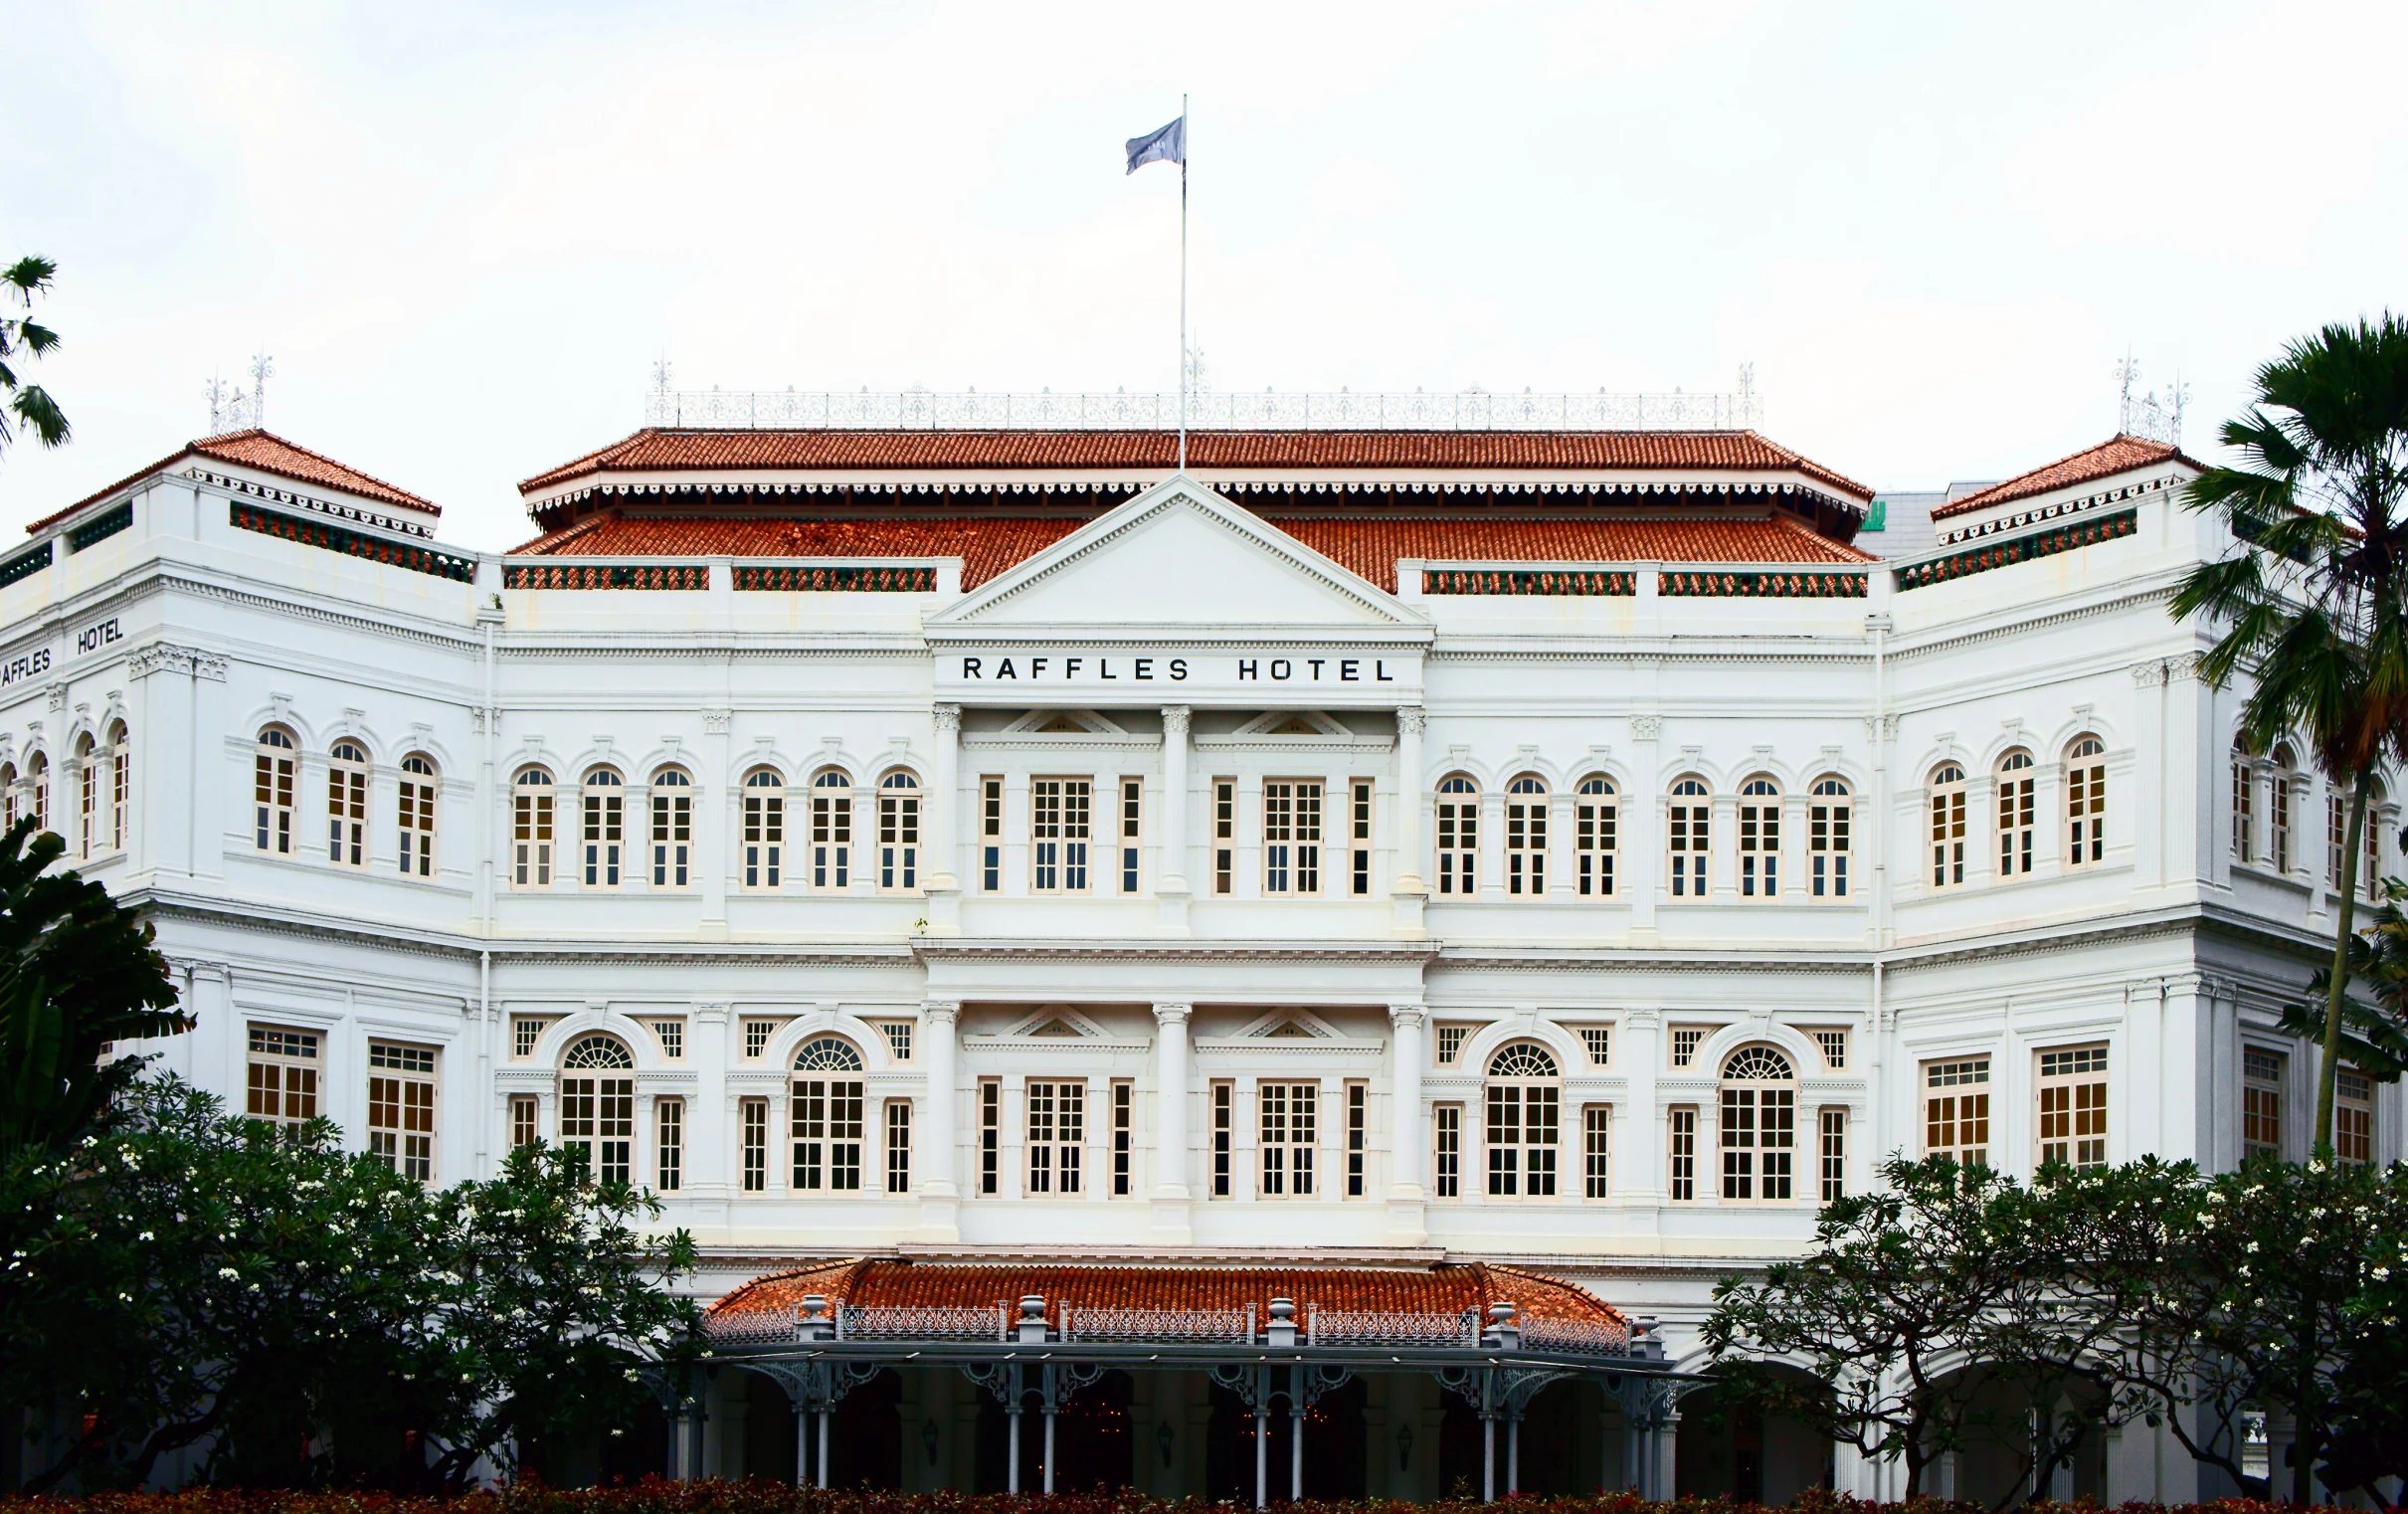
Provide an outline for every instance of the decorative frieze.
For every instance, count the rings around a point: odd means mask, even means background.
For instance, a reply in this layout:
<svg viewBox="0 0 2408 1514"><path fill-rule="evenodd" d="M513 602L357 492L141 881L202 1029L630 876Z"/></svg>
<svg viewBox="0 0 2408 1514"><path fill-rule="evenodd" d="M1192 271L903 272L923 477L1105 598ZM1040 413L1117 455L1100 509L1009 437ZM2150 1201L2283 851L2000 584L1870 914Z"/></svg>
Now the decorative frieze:
<svg viewBox="0 0 2408 1514"><path fill-rule="evenodd" d="M935 567L800 565L739 565L734 568L734 587L741 592L845 592L934 593L937 588Z"/></svg>
<svg viewBox="0 0 2408 1514"><path fill-rule="evenodd" d="M1833 573L1774 570L1717 571L1708 570L1680 570L1661 573L1658 592L1667 597L1860 598L1868 595L1866 572Z"/></svg>
<svg viewBox="0 0 2408 1514"><path fill-rule="evenodd" d="M586 564L559 560L505 563L503 570L503 588L515 590L556 590L702 591L708 588L708 564Z"/></svg>
<svg viewBox="0 0 2408 1514"><path fill-rule="evenodd" d="M1626 570L1579 570L1424 569L1424 592L1433 595L1626 597L1636 594L1636 574Z"/></svg>

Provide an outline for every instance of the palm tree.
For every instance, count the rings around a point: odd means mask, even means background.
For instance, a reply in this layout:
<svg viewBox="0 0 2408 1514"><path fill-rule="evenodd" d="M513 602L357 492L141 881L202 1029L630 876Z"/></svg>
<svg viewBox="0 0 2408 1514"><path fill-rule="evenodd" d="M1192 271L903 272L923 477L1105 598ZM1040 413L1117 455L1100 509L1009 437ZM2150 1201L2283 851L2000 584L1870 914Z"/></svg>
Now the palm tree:
<svg viewBox="0 0 2408 1514"><path fill-rule="evenodd" d="M2408 324L2387 311L2378 321L2335 323L2293 343L2255 374L2256 400L2219 434L2241 466L2209 468L2188 487L2188 507L2217 513L2249 549L2190 570L2170 602L2176 618L2201 617L2223 633L2201 663L2206 680L2220 687L2239 669L2255 675L2243 716L2244 739L2261 751L2292 731L2304 733L2327 779L2349 794L2334 957L2327 983L2315 1143L2329 1150L2365 813L2374 772L2382 762L2408 757Z"/></svg>
<svg viewBox="0 0 2408 1514"><path fill-rule="evenodd" d="M69 440L70 424L46 389L36 384L22 383L11 361L41 357L59 345L57 333L25 316L0 315L0 453L12 442L11 415L46 447L55 448ZM0 289L30 312L35 294L48 290L57 268L53 261L39 257L26 257L0 271Z"/></svg>

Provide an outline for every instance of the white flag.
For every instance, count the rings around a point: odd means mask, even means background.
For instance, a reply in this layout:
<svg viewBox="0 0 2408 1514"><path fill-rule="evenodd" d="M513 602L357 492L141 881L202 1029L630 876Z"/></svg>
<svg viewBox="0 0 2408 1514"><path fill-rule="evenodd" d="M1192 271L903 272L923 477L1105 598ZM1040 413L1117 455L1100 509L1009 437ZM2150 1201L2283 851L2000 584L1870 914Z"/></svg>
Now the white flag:
<svg viewBox="0 0 2408 1514"><path fill-rule="evenodd" d="M1167 161L1185 165L1185 133L1186 119L1184 114L1161 128L1126 142L1129 174L1151 161Z"/></svg>

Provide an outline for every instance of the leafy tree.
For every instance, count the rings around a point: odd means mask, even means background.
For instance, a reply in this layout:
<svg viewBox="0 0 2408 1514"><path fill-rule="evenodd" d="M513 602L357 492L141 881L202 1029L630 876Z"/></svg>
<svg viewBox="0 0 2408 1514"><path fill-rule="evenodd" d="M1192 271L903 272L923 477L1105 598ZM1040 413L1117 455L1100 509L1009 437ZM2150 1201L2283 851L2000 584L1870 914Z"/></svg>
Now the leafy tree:
<svg viewBox="0 0 2408 1514"><path fill-rule="evenodd" d="M22 382L14 365L26 358L40 358L58 347L59 338L54 331L27 316L0 315L0 454L13 440L10 416L46 447L55 448L68 442L72 428L54 400L42 386ZM30 312L35 295L49 290L57 266L49 259L29 255L0 271L0 285L22 310Z"/></svg>
<svg viewBox="0 0 2408 1514"><path fill-rule="evenodd" d="M2345 999L2336 1058L2380 1082L2395 1082L2408 1070L2408 918L2399 906L2408 898L2408 884L2392 878L2383 885L2383 902L2369 925L2353 933L2349 943L2351 984L2362 986L2373 1002L2369 1004L2353 996ZM2324 1003L2290 1005L2279 1023L2286 1035L2320 1041L2326 1029ZM2329 969L2319 972L2311 983L2312 996L2328 1001Z"/></svg>
<svg viewBox="0 0 2408 1514"><path fill-rule="evenodd" d="M2408 757L2408 324L2387 312L2377 321L2330 325L2295 342L2255 374L2256 401L2219 433L2242 466L2207 468L2188 489L2189 507L2218 514L2247 549L2190 570L2170 601L2176 618L2199 617L2223 630L2202 663L2202 674L2219 686L2244 669L2256 679L2244 706L2243 733L2261 751L2295 730L2304 733L2326 777L2349 795L2336 939L2328 985L2315 1139L2328 1150L2332 1139L2333 1082L2343 1022L2357 876L2369 790L2378 764Z"/></svg>

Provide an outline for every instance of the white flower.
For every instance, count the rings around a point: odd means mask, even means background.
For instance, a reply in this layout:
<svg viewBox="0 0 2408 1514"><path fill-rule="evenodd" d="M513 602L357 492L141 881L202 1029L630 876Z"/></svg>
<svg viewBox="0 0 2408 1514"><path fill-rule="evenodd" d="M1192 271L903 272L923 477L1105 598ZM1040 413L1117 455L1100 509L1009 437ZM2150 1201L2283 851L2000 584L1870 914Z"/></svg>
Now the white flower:
<svg viewBox="0 0 2408 1514"><path fill-rule="evenodd" d="M142 1241L148 1242L154 1240L154 1235L152 1231L146 1230L139 1232L137 1238Z"/></svg>
<svg viewBox="0 0 2408 1514"><path fill-rule="evenodd" d="M240 1280L240 1274L237 1269L229 1267L222 1267L217 1274L223 1279Z"/></svg>
<svg viewBox="0 0 2408 1514"><path fill-rule="evenodd" d="M2245 1246L2245 1251L2250 1254L2254 1254L2258 1252L2260 1248L2259 1243L2255 1241L2251 1241Z"/></svg>
<svg viewBox="0 0 2408 1514"><path fill-rule="evenodd" d="M2213 1205L2223 1205L2226 1201L2224 1194L2219 1191L2208 1193L2205 1203Z"/></svg>
<svg viewBox="0 0 2408 1514"><path fill-rule="evenodd" d="M2385 1266L2376 1266L2371 1269L2371 1276L2377 1280L2387 1279L2389 1275L2389 1269Z"/></svg>

